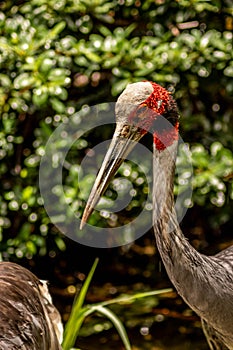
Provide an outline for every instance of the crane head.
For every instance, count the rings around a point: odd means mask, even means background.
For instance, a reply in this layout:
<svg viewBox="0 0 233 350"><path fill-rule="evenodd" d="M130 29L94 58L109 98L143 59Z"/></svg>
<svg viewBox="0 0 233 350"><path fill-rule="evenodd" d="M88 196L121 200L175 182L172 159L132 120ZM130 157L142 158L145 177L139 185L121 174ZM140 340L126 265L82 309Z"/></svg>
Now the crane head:
<svg viewBox="0 0 233 350"><path fill-rule="evenodd" d="M87 202L82 218L80 228L84 226L99 200L106 189L110 181L124 160L136 144L146 133L151 132L153 135L154 146L160 153L178 139L179 116L176 104L170 93L164 88L153 82L139 82L137 83L129 84L119 97L116 103L115 109L116 119L116 128L110 145L94 184Z"/></svg>

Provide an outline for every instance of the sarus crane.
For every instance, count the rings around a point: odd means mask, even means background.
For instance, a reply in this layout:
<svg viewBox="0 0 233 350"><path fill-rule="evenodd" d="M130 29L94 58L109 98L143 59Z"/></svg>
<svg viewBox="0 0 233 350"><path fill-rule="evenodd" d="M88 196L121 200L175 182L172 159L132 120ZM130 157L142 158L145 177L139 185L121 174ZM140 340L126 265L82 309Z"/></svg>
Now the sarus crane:
<svg viewBox="0 0 233 350"><path fill-rule="evenodd" d="M179 116L177 105L170 92L161 86L153 82L139 82L129 84L117 100L115 108L116 120L116 128L112 140L89 197L82 217L81 228L87 221L95 206L119 167L137 142L148 132L153 133L153 225L157 246L168 275L178 293L190 307L200 316L204 332L211 350L222 350L226 349L233 350L233 245L214 256L207 256L200 253L192 247L181 231L175 210L173 192L175 165L178 143Z"/></svg>
<svg viewBox="0 0 233 350"><path fill-rule="evenodd" d="M45 281L40 281L35 275L25 268L17 264L9 262L0 262L0 350L61 350L60 342L62 341L62 337L63 329L59 313L53 304Z"/></svg>

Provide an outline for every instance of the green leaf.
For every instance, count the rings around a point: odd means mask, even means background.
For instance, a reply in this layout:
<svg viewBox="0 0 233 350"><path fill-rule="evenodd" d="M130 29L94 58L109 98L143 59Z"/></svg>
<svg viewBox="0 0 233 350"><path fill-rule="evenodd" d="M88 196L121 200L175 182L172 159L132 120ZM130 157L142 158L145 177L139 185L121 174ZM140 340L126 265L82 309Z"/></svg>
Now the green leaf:
<svg viewBox="0 0 233 350"><path fill-rule="evenodd" d="M48 97L48 92L46 87L39 87L41 88L34 89L33 92L32 99L33 103L37 106L42 106L47 103Z"/></svg>
<svg viewBox="0 0 233 350"><path fill-rule="evenodd" d="M233 77L233 65L231 66L229 66L224 69L224 75L229 77Z"/></svg>
<svg viewBox="0 0 233 350"><path fill-rule="evenodd" d="M102 60L102 58L98 55L91 51L86 50L86 51L82 53L91 61L96 63L100 63Z"/></svg>
<svg viewBox="0 0 233 350"><path fill-rule="evenodd" d="M55 62L53 61L55 60L48 57L45 57L42 62L40 66L40 71L42 71L44 73L48 72L54 65Z"/></svg>
<svg viewBox="0 0 233 350"><path fill-rule="evenodd" d="M10 87L11 85L11 81L9 77L5 74L0 74L0 82L3 87Z"/></svg>
<svg viewBox="0 0 233 350"><path fill-rule="evenodd" d="M66 26L66 22L64 21L60 21L59 23L55 25L51 31L50 30L48 37L50 38L48 39L53 39L60 33L61 33Z"/></svg>
<svg viewBox="0 0 233 350"><path fill-rule="evenodd" d="M159 295L165 293L169 293L173 290L170 288L166 288L168 289L152 290L154 291L140 292L132 295L128 295L120 296L116 298L106 301L100 303L100 305L104 306L117 303L122 304L126 303L128 304L134 302L138 299Z"/></svg>
<svg viewBox="0 0 233 350"><path fill-rule="evenodd" d="M50 98L50 100L52 107L57 113L61 113L65 112L66 107L65 106L61 101L56 98Z"/></svg>
<svg viewBox="0 0 233 350"><path fill-rule="evenodd" d="M14 84L14 88L18 90L28 88L28 89L32 88L35 83L35 77L31 75L28 74L30 73L23 73L16 77L13 83Z"/></svg>
<svg viewBox="0 0 233 350"><path fill-rule="evenodd" d="M34 188L31 186L27 186L27 187L23 189L22 194L22 201L28 201L30 199L34 192Z"/></svg>
<svg viewBox="0 0 233 350"><path fill-rule="evenodd" d="M68 69L62 68L54 68L53 70L52 68L48 75L48 80L53 81L58 81L65 82L65 79L68 75L69 77L70 71Z"/></svg>
<svg viewBox="0 0 233 350"><path fill-rule="evenodd" d="M120 80L115 83L112 87L112 92L113 96L115 96L121 93L127 85L127 84L131 82L130 79L122 79L124 80Z"/></svg>
<svg viewBox="0 0 233 350"><path fill-rule="evenodd" d="M131 350L131 347L129 339L127 333L123 324L120 319L116 316L116 314L109 309L100 305L98 305L93 309L91 310L98 312L108 318L113 324L118 332L118 333L120 337L121 338L126 350Z"/></svg>
<svg viewBox="0 0 233 350"><path fill-rule="evenodd" d="M80 329L83 322L85 318L88 314L92 312L89 308L83 308L83 304L90 284L92 279L99 260L100 259L96 258L90 271L84 283L84 284L74 302L73 305L69 319L65 327L64 334L64 339L62 344L63 350L70 350L74 345Z"/></svg>
<svg viewBox="0 0 233 350"><path fill-rule="evenodd" d="M57 236L55 237L55 241L57 245L57 247L58 247L60 251L64 251L66 250L66 246L63 239L61 237Z"/></svg>
<svg viewBox="0 0 233 350"><path fill-rule="evenodd" d="M99 25L99 30L101 34L105 37L110 36L112 36L112 32L105 26L101 25L100 27Z"/></svg>

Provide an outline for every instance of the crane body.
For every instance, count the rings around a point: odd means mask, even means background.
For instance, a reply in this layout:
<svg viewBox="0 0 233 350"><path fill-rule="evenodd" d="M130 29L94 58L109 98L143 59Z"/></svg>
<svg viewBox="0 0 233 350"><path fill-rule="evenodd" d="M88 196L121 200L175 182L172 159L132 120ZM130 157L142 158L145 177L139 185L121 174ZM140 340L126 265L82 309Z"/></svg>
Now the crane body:
<svg viewBox="0 0 233 350"><path fill-rule="evenodd" d="M156 214L154 218L154 229L157 246L170 279L177 291L189 306L201 317L206 334L208 331L207 323L209 328L218 333L218 338L223 339L226 344L226 349L233 349L233 334L232 330L233 310L233 249L230 247L215 256L206 256L199 253L193 248L185 237L180 229L175 210L173 191L173 184L175 165L175 157L177 146L176 142L162 152L158 151L154 145L153 167L154 171L153 189L154 211ZM159 202L155 198L163 198ZM165 174L164 169L167 169Z"/></svg>
<svg viewBox="0 0 233 350"><path fill-rule="evenodd" d="M151 82L141 82L128 85L118 99L116 105L116 129L107 153L100 169L84 210L80 227L87 221L99 199L107 187L109 182L136 143L149 131L153 133L153 224L157 246L169 277L179 294L184 300L201 318L204 332L211 350L233 350L233 245L214 256L203 255L193 248L181 231L175 211L173 189L176 157L178 142L179 114L176 103L169 92L158 84Z"/></svg>
<svg viewBox="0 0 233 350"><path fill-rule="evenodd" d="M3 350L62 350L61 345L63 330L60 315L52 303L51 297L47 287L46 282L40 280L28 270L17 264L9 262L0 262L0 349Z"/></svg>

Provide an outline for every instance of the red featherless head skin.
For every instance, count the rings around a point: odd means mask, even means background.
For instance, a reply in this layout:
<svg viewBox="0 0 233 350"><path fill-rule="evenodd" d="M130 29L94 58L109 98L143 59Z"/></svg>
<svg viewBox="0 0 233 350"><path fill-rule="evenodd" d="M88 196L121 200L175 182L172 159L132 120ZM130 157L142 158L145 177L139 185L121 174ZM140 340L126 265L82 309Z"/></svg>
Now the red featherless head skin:
<svg viewBox="0 0 233 350"><path fill-rule="evenodd" d="M170 95L168 91L164 88L157 84L153 82L150 82L153 88L153 92L151 94L144 103L150 108L156 112L156 113L161 115L162 114L165 112L165 108L166 104L168 104L170 99Z"/></svg>
<svg viewBox="0 0 233 350"><path fill-rule="evenodd" d="M164 88L157 84L153 82L148 82L152 85L153 90L149 97L144 101L134 110L130 114L128 118L129 122L140 128L142 135L146 134L149 130L153 132L154 145L155 144L157 150L161 151L172 144L178 137L179 121L178 123L179 116L177 107L176 103L169 92Z"/></svg>

